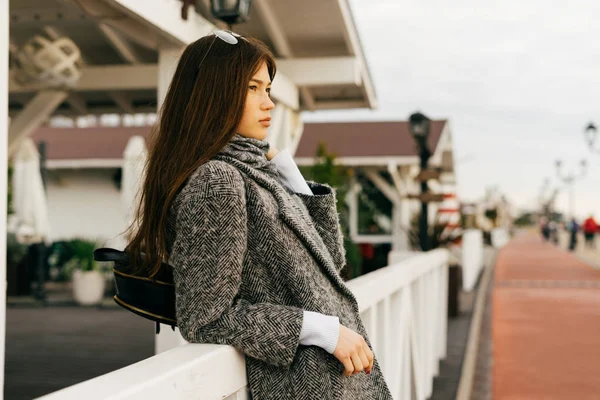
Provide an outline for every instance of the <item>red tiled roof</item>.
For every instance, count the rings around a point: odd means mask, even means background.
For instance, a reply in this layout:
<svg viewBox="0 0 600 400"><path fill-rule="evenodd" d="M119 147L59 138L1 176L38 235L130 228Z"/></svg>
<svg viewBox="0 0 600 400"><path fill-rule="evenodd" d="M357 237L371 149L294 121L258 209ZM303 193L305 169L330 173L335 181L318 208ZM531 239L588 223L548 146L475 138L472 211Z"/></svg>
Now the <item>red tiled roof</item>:
<svg viewBox="0 0 600 400"><path fill-rule="evenodd" d="M414 140L409 132L407 121L374 122L308 123L304 124L304 131L296 152L295 157L314 157L319 143L325 141L328 151L339 157L417 156ZM147 137L151 130L150 126L142 127L102 127L80 128L63 128L41 127L32 136L35 142L46 141L47 160L118 159L122 159L126 144L131 136L138 135ZM431 131L428 142L433 152L436 148L446 120L431 122Z"/></svg>
<svg viewBox="0 0 600 400"><path fill-rule="evenodd" d="M101 127L79 128L64 128L42 127L35 131L32 137L36 145L42 140L46 142L47 160L72 160L95 159L122 159L125 148L129 138L135 135L147 137L151 130L151 126L145 126L141 127Z"/></svg>
<svg viewBox="0 0 600 400"><path fill-rule="evenodd" d="M374 157L397 156L417 156L415 143L409 131L408 121L375 121L373 122L310 123L304 123L304 131L294 157L315 157L319 142L325 142L328 152L334 153L338 157ZM434 152L440 139L446 120L431 121L431 128L428 140L429 148Z"/></svg>

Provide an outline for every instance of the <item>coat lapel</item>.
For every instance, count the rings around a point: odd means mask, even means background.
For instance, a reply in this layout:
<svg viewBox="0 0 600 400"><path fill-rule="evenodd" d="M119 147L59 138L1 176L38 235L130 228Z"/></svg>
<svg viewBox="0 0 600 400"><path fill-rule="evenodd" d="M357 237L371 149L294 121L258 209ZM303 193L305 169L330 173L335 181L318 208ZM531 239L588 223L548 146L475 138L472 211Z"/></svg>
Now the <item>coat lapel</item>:
<svg viewBox="0 0 600 400"><path fill-rule="evenodd" d="M336 270L330 254L315 228L313 223L306 211L302 209L285 189L272 178L265 174L259 172L236 159L225 156L215 157L234 166L243 172L260 185L269 191L274 197L278 205L279 211L279 216L284 222L296 235L302 242L316 260L326 274L338 287L342 292L354 300L354 295L347 287Z"/></svg>

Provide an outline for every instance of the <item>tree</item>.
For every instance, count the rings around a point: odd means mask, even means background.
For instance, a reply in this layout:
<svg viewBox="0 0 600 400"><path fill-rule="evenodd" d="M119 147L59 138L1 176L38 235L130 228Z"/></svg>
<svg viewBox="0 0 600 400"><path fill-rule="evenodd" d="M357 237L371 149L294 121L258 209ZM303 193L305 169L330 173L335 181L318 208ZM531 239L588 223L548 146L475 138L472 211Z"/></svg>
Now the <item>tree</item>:
<svg viewBox="0 0 600 400"><path fill-rule="evenodd" d="M446 223L440 221L439 215L436 216L433 226L428 226L428 230L430 246L432 250L440 247L444 247L461 239L462 235L462 227L455 227L449 228ZM420 233L420 226L419 222L420 218L420 213L413 215L411 222L411 229L409 235L411 246L414 250L421 250Z"/></svg>
<svg viewBox="0 0 600 400"><path fill-rule="evenodd" d="M301 168L303 175L309 179L316 182L325 183L336 189L337 197L336 207L337 211L340 216L340 223L344 237L344 244L347 264L342 271L342 275L346 280L354 278L360 275L362 260L358 247L350 238L349 221L349 212L345 204L344 200L349 189L349 178L352 174L352 170L341 166L335 165L335 155L327 151L325 143L321 142L318 147L316 154L316 161L313 166L306 168Z"/></svg>

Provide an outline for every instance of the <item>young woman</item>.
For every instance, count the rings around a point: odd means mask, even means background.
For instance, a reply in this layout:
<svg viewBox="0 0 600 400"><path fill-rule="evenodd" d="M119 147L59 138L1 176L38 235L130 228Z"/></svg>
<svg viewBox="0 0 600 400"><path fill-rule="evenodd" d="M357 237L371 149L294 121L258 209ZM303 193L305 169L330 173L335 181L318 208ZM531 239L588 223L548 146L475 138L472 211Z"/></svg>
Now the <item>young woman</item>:
<svg viewBox="0 0 600 400"><path fill-rule="evenodd" d="M231 345L245 354L249 387L254 400L277 399L387 400L392 398L371 349L355 298L338 275L346 262L336 206L335 191L329 186L305 181L287 151L279 152L265 141L274 105L270 97L270 88L276 69L272 54L261 41L222 31L218 31L189 45L182 54L166 97L151 147L135 235L128 248L137 270L151 276L159 271L161 259L173 266L176 297L177 321L182 336L189 342ZM137 257L141 251L147 254L143 261Z"/></svg>

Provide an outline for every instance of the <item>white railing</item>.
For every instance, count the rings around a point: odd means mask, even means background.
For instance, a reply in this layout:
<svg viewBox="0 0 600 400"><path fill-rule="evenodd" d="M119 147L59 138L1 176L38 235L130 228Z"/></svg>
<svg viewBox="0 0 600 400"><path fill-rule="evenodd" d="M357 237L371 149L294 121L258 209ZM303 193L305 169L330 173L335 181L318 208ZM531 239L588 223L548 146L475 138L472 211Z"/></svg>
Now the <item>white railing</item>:
<svg viewBox="0 0 600 400"><path fill-rule="evenodd" d="M468 292L474 289L475 286L481 271L482 271L484 262L483 257L483 235L481 230L470 229L464 232L462 239L462 285L464 290Z"/></svg>
<svg viewBox="0 0 600 400"><path fill-rule="evenodd" d="M420 254L407 258L395 264L350 281L348 285L357 298L363 320L387 382L395 399L425 400L432 394L433 377L438 373L439 361L446 353L448 267L448 254L446 250L435 250L424 254ZM197 344L186 344L121 369L53 393L40 398L46 400L97 400L195 399L246 400L248 396L245 366L242 354L228 346Z"/></svg>
<svg viewBox="0 0 600 400"><path fill-rule="evenodd" d="M361 314L384 375L394 398L401 400L407 399L424 400L431 396L433 387L433 378L438 374L439 360L446 356L447 317L448 263L448 251L439 249L412 257L390 266L352 280L347 284L355 295L359 303Z"/></svg>
<svg viewBox="0 0 600 400"><path fill-rule="evenodd" d="M510 235L507 229L505 228L496 228L491 231L491 242L493 247L497 248L501 248L505 246L510 240Z"/></svg>

